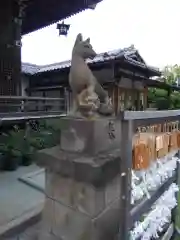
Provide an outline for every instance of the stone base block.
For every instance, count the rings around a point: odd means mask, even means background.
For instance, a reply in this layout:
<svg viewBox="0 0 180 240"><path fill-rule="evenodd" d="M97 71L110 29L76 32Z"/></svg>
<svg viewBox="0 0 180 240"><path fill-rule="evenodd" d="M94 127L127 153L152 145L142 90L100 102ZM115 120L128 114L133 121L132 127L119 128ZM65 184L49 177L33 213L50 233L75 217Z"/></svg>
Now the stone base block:
<svg viewBox="0 0 180 240"><path fill-rule="evenodd" d="M96 187L98 186L102 186L110 181L116 177L120 171L120 150L114 150L111 152L102 153L95 156L89 156L81 154L75 153L68 153L61 150L59 146L51 148L42 150L37 153L37 163L40 167L44 167L55 173L57 173L61 176L71 178L79 182L84 182L89 183Z"/></svg>
<svg viewBox="0 0 180 240"><path fill-rule="evenodd" d="M46 170L46 200L42 216L43 221L42 224L42 233L51 234L55 237L65 240L108 240L113 239L118 232L119 220L120 179L120 175L118 175L108 183L100 187L96 187L88 183L82 182L78 182L71 178L67 178L63 177L57 173L51 172L50 170Z"/></svg>
<svg viewBox="0 0 180 240"><path fill-rule="evenodd" d="M46 171L46 188L45 192L47 197L63 204L66 206L70 206L74 209L92 218L96 217L102 212L113 202L120 196L120 175L118 175L108 183L106 185L99 188L94 187L93 185L82 182L78 182L70 178L65 178L55 173L49 172L51 171ZM47 200L47 215L51 216L52 215L49 211L50 206L51 202Z"/></svg>
<svg viewBox="0 0 180 240"><path fill-rule="evenodd" d="M46 221L51 227L51 232L52 236L57 237L57 239L70 240L107 240L114 239L118 232L119 220L118 222L119 216L119 199L117 199L109 205L103 212L93 219L89 216L70 207L66 206L61 203L54 200L47 200L53 202L48 206L50 211L53 213L53 221L51 217L52 216L44 215L43 221ZM43 210L46 211L46 208ZM44 234L46 235L44 231L43 229Z"/></svg>

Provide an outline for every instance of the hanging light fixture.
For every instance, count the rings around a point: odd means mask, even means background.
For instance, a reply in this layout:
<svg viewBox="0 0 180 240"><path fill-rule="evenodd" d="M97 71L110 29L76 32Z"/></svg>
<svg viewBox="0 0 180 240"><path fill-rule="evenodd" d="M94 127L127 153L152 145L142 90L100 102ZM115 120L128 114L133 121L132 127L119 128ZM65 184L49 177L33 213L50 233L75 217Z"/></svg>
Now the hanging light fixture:
<svg viewBox="0 0 180 240"><path fill-rule="evenodd" d="M67 36L70 26L69 24L65 24L64 21L62 23L58 23L57 25L57 29L59 29L59 37L60 35Z"/></svg>

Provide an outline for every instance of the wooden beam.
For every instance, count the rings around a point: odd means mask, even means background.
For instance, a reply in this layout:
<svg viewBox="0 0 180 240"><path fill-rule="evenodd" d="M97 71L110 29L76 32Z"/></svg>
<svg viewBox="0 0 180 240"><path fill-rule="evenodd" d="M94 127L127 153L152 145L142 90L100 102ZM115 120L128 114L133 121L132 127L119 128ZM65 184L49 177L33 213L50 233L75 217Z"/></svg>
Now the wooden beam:
<svg viewBox="0 0 180 240"><path fill-rule="evenodd" d="M147 109L147 103L148 93L148 89L149 88L145 87L144 92L144 108Z"/></svg>

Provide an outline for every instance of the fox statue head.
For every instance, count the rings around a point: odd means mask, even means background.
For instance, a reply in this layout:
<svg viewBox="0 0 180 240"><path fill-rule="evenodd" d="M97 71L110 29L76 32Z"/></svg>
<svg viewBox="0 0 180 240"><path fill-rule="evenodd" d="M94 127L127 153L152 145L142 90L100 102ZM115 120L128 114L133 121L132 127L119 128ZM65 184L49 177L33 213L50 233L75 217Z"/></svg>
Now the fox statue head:
<svg viewBox="0 0 180 240"><path fill-rule="evenodd" d="M78 56L83 58L84 59L88 59L86 58L93 59L97 54L93 49L91 44L90 43L90 38L87 38L89 39L83 41L82 36L82 34L78 34L76 38L76 40L73 48L72 55L74 56Z"/></svg>

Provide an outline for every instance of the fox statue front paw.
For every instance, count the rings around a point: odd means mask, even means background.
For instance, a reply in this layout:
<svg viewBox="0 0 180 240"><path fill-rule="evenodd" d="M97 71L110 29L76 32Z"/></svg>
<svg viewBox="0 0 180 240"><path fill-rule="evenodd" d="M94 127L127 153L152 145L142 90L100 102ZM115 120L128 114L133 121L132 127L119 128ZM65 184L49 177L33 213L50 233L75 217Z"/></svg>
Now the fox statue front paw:
<svg viewBox="0 0 180 240"><path fill-rule="evenodd" d="M108 97L105 99L105 102L100 104L100 106L98 110L99 114L103 115L108 116L112 115L114 112L114 111L111 99Z"/></svg>
<svg viewBox="0 0 180 240"><path fill-rule="evenodd" d="M99 114L106 116L109 116L113 114L114 112L112 105L104 104L106 103L101 103L99 109L98 110Z"/></svg>

